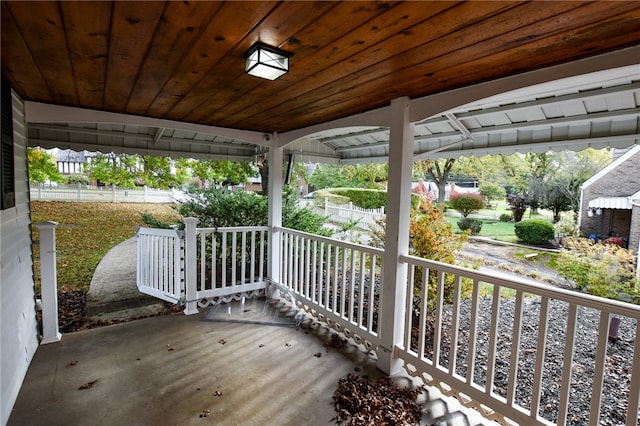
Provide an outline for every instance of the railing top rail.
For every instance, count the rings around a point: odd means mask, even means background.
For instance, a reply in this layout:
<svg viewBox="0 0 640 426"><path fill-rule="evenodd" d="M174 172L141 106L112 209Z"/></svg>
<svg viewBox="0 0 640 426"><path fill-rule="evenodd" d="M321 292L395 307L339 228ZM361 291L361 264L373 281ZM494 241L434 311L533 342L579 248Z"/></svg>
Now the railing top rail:
<svg viewBox="0 0 640 426"><path fill-rule="evenodd" d="M490 274L445 263L421 258L409 255L401 255L399 261L458 275L480 281L495 284L504 287L510 288L537 295L595 309L614 314L622 315L640 320L640 306L625 302L603 298L591 295L532 281L509 275L494 272Z"/></svg>
<svg viewBox="0 0 640 426"><path fill-rule="evenodd" d="M266 226L242 226L238 227L225 227L211 228L213 227L207 228L197 228L196 231L198 233L211 233L232 232L255 231L268 231L270 227Z"/></svg>
<svg viewBox="0 0 640 426"><path fill-rule="evenodd" d="M142 234L146 235L165 236L170 236L172 237L181 235L183 232L175 229L151 228L143 227L138 228L137 236Z"/></svg>
<svg viewBox="0 0 640 426"><path fill-rule="evenodd" d="M284 231L290 234L312 239L330 244L338 245L342 247L365 252L381 257L383 256L385 250L377 248L355 243L346 242L341 240L325 237L318 235L295 230L289 228L275 227L273 229L280 231Z"/></svg>

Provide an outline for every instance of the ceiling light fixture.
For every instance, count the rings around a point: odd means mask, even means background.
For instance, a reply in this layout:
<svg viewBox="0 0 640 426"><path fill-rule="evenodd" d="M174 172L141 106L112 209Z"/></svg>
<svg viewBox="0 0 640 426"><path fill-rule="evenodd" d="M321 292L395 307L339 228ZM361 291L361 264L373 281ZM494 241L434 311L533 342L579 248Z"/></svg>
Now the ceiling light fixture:
<svg viewBox="0 0 640 426"><path fill-rule="evenodd" d="M245 70L248 74L270 80L274 80L288 72L289 66L289 59L293 54L283 51L277 48L266 45L258 41L249 49L245 55L246 63Z"/></svg>

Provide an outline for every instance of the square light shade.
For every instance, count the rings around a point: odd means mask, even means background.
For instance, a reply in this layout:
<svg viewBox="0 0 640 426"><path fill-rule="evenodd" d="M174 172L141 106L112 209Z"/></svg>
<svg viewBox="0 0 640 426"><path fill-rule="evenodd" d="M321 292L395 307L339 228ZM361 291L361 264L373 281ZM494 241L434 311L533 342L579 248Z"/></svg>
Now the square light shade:
<svg viewBox="0 0 640 426"><path fill-rule="evenodd" d="M270 80L274 80L287 72L289 68L289 59L292 54L259 42L251 47L245 55L246 63L245 70L248 74Z"/></svg>

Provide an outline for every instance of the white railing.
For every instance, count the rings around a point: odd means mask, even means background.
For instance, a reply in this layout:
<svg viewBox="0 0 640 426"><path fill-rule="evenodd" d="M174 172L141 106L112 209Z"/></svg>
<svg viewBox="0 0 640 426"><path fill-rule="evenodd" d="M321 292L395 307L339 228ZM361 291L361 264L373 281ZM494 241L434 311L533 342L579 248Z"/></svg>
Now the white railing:
<svg viewBox="0 0 640 426"><path fill-rule="evenodd" d="M252 227L196 229L196 219L186 218L185 224L184 266L174 262L174 267L184 269L182 293L187 306L186 313L196 313L197 309L227 298L266 289L268 284L274 284L293 297L296 305L376 354L382 341L380 325L394 318L382 318L383 312L405 312L401 338L393 349L393 356L402 360L407 371L430 385L438 386L444 394L456 396L464 405L478 409L485 417L507 424L507 420L524 425L600 424L600 418L629 426L637 426L640 395L640 307L554 287L497 273L490 274L406 255L399 258L407 266L406 299L392 309L384 309L380 296L383 250L283 228L274 228L280 240L279 282L268 283L267 268L269 227ZM626 335L623 344L630 347L626 357L608 353L609 329L612 318L622 321ZM170 247L154 243L155 257L169 256L172 252ZM614 383L615 395L604 395L606 383ZM561 312L560 319L549 323L550 313ZM155 266L166 265L157 260Z"/></svg>
<svg viewBox="0 0 640 426"><path fill-rule="evenodd" d="M342 222L355 221L360 227L368 228L368 225L374 225L376 219L383 219L385 216L384 206L377 209L363 209L355 206L350 202L347 204L333 204L325 197L324 214L332 220Z"/></svg>
<svg viewBox="0 0 640 426"><path fill-rule="evenodd" d="M33 201L68 201L89 202L154 203L172 203L183 198L184 194L178 191L153 189L147 188L146 186L140 189L118 188L116 186L96 188L87 188L80 184L74 185L62 185L54 187L39 185L30 185L30 199Z"/></svg>
<svg viewBox="0 0 640 426"><path fill-rule="evenodd" d="M197 255L196 288L195 294L200 306L205 306L219 297L257 291L266 288L267 282L268 226L256 227L198 228L196 232Z"/></svg>
<svg viewBox="0 0 640 426"><path fill-rule="evenodd" d="M617 424L637 425L640 388L640 307L518 279L497 276L410 256L402 256L401 260L409 265L407 291L404 344L398 349L408 371L440 387L446 394L455 394L467 405L480 409L480 404L494 410L487 417L504 422L504 417L525 425L574 424L600 425L600 416ZM610 321L613 316L628 323L634 343L634 356L625 361L617 357L609 359L607 353ZM578 317L583 315L595 318L593 327L584 334L598 337L594 346L581 340ZM601 405L604 380L613 380L619 392L614 403L605 408ZM576 400L571 388L590 388L590 401ZM562 309L566 318L561 324L548 322L549 311ZM526 347L522 344L527 333L533 337L535 345ZM550 348L561 345L562 359L557 359ZM463 288L470 293L470 299L465 299ZM585 357L587 352L588 365L581 365ZM575 356L578 351L582 352L579 362ZM630 380L625 379L625 372L630 373ZM586 404L581 410L575 407Z"/></svg>
<svg viewBox="0 0 640 426"><path fill-rule="evenodd" d="M184 286L184 273L183 232L171 229L139 228L137 235L137 257L136 280L139 291L169 302L178 303L185 299Z"/></svg>
<svg viewBox="0 0 640 426"><path fill-rule="evenodd" d="M381 275L383 251L378 249L287 229L280 229L282 241L281 246L281 285L294 295L299 305L312 314L349 337L353 337L356 342L364 344L367 349L376 351L379 341L378 327L380 319L380 286L379 279Z"/></svg>

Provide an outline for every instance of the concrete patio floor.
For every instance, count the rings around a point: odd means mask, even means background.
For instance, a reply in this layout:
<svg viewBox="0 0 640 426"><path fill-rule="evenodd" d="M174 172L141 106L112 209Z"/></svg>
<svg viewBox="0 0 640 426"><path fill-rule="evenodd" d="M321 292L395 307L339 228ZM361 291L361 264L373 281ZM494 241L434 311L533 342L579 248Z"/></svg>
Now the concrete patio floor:
<svg viewBox="0 0 640 426"><path fill-rule="evenodd" d="M230 321L206 321L207 309L197 315L189 316L178 314L150 318L64 335L60 342L41 346L35 354L9 420L8 425L221 425L318 425L335 424L332 396L341 378L352 372L377 377L381 374L375 367L375 361L362 349L350 344L338 349L325 347L333 332L321 324L306 318L299 327ZM455 425L477 424L458 411L451 409L430 389L422 397L424 405L422 424ZM398 384L407 385L411 380L398 376Z"/></svg>

